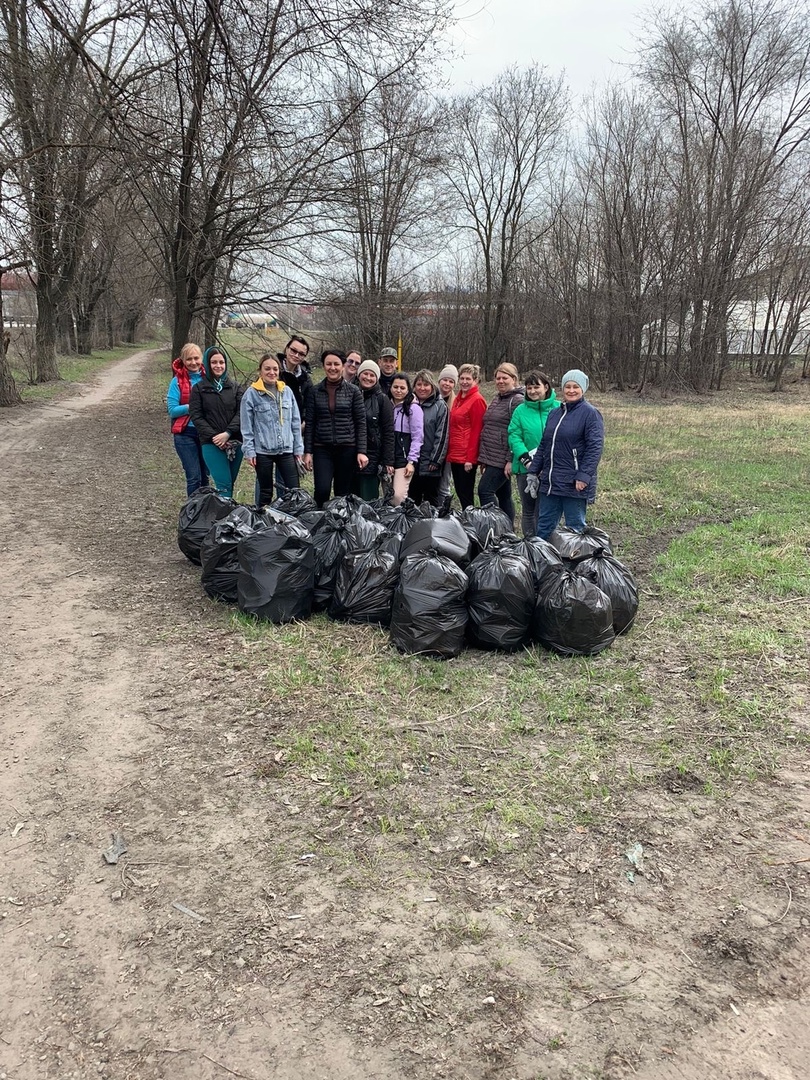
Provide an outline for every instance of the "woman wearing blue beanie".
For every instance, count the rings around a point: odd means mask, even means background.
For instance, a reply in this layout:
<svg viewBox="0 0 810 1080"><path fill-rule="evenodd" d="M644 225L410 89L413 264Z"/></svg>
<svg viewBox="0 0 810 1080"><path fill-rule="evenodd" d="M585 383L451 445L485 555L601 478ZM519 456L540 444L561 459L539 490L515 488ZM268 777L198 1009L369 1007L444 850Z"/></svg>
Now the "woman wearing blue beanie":
<svg viewBox="0 0 810 1080"><path fill-rule="evenodd" d="M589 383L588 376L577 368L565 373L562 379L562 404L550 412L540 445L528 470L527 492L539 494L537 537L547 540L564 515L566 527L579 532L585 529L587 504L596 498L597 469L604 445L604 424L600 411L584 399Z"/></svg>

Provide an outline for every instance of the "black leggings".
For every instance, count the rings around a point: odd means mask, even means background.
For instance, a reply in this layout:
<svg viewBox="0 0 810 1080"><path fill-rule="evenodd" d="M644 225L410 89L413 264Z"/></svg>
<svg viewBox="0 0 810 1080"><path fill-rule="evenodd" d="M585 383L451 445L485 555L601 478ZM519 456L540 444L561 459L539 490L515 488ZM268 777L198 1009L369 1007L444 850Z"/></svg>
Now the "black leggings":
<svg viewBox="0 0 810 1080"><path fill-rule="evenodd" d="M329 500L333 484L335 497L349 494L357 465L356 458L357 452L354 446L333 445L329 446L316 446L313 450L314 495L317 506L321 509L325 502Z"/></svg>
<svg viewBox="0 0 810 1080"><path fill-rule="evenodd" d="M468 473L463 463L452 462L451 467L455 492L459 499L462 510L474 504L475 482L477 469L475 465Z"/></svg>
<svg viewBox="0 0 810 1080"><path fill-rule="evenodd" d="M276 472L277 486L280 494L287 489L300 487L298 470L293 453L274 455L256 454L256 474L259 487L259 505L263 506L273 502L274 465Z"/></svg>

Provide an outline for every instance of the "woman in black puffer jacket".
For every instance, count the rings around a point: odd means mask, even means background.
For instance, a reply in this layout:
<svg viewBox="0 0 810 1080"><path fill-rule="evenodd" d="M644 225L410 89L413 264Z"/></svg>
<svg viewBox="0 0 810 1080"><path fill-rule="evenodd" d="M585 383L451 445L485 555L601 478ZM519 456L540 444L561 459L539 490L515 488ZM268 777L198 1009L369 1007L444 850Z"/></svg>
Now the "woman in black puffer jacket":
<svg viewBox="0 0 810 1080"><path fill-rule="evenodd" d="M189 416L200 439L203 458L218 494L231 499L242 460L240 409L243 390L228 374L228 357L222 348L215 346L206 350L203 359L204 376L192 389L189 401Z"/></svg>
<svg viewBox="0 0 810 1080"><path fill-rule="evenodd" d="M362 394L359 388L343 379L344 354L336 350L326 350L320 359L326 376L308 395L305 402L306 414L304 432L304 466L314 472L314 494L317 505L321 508L330 496L334 484L334 496L349 495L355 472L368 466L366 418Z"/></svg>

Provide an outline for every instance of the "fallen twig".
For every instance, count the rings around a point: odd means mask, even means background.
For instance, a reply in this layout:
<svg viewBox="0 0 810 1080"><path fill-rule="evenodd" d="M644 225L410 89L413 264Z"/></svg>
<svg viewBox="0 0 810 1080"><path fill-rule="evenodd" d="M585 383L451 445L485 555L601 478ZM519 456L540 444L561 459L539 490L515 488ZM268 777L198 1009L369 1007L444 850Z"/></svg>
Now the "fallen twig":
<svg viewBox="0 0 810 1080"><path fill-rule="evenodd" d="M443 715L436 717L436 722L444 722L461 716L481 707L486 704L490 703L493 699L492 697L488 697L475 704L468 707L456 713L447 715Z"/></svg>
<svg viewBox="0 0 810 1080"><path fill-rule="evenodd" d="M70 578L86 571L86 567L84 567L65 575L65 579Z"/></svg>
<svg viewBox="0 0 810 1080"><path fill-rule="evenodd" d="M783 878L782 880L788 892L788 899L786 908L782 915L770 925L775 925L783 920L787 915L790 909L792 901L792 892L787 881Z"/></svg>

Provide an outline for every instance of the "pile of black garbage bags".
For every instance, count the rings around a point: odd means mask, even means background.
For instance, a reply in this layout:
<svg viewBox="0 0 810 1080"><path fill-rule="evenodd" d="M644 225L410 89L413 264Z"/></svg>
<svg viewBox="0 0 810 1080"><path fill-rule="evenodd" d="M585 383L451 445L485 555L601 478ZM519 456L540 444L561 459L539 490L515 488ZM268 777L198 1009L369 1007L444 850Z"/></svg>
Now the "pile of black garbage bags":
<svg viewBox="0 0 810 1080"><path fill-rule="evenodd" d="M578 534L561 527L548 541L517 538L506 515L496 507L471 508L442 518L427 502L418 507L409 499L396 508L380 500L368 503L352 495L333 499L321 511L303 489L292 490L262 509L236 503L204 488L190 497L179 514L178 543L185 556L202 568L201 584L210 598L236 604L243 613L278 624L308 618L312 612L326 611L335 620L389 627L392 644L402 652L448 658L457 656L465 644L484 649L515 650L533 641L564 655L598 654L632 626L638 607L638 591L631 572L613 556L609 536L595 527Z"/></svg>

